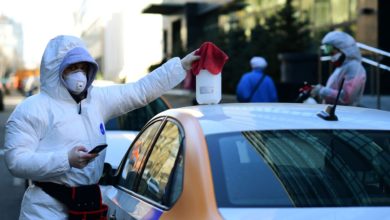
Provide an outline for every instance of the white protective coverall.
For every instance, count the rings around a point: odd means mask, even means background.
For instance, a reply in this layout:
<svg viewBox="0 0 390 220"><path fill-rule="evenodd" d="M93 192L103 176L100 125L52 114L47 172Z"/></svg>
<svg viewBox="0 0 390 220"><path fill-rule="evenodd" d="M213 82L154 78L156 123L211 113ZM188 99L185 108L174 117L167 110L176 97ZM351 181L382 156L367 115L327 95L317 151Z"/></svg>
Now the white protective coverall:
<svg viewBox="0 0 390 220"><path fill-rule="evenodd" d="M342 78L345 77L343 88L341 91L340 96L339 103L343 105L350 105L354 106L358 105L364 91L366 80L366 72L361 63L361 55L354 39L349 35L343 32L337 31L332 31L325 35L322 41L322 44L328 44L337 48L343 52L345 56L345 61L340 66L335 69L327 81L326 86L321 88L319 91L319 97L324 100L328 104L334 104Z"/></svg>
<svg viewBox="0 0 390 220"><path fill-rule="evenodd" d="M5 162L10 172L17 177L45 182L52 182L72 186L96 184L101 176L103 168L105 155L104 151L83 169L71 168L68 159L68 151L76 146L84 146L91 149L97 145L106 142L104 123L110 119L145 105L175 86L183 80L186 74L179 58L173 58L146 76L134 83L122 84L105 87L93 87L91 84L97 71L88 73L88 92L86 97L78 104L71 96L60 77L59 67L67 53L76 47L80 47L86 51L87 56L90 56L81 40L71 36L58 36L49 42L42 57L40 73L41 92L26 99L16 107L6 124L5 145ZM62 204L42 191L40 187L32 185L25 191L21 207L20 219L67 219L66 207Z"/></svg>

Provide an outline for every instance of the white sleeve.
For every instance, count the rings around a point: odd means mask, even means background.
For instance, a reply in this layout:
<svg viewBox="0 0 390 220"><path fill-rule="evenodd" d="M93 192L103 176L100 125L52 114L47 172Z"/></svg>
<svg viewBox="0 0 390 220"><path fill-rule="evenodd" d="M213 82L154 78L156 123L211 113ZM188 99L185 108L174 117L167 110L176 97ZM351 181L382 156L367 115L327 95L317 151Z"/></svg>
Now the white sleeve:
<svg viewBox="0 0 390 220"><path fill-rule="evenodd" d="M5 162L11 174L17 177L38 180L44 180L44 179L62 174L70 169L67 152L66 150L54 152L35 152L38 147L41 134L44 129L44 123L37 117L25 110L17 108L13 113L7 122L5 128Z"/></svg>
<svg viewBox="0 0 390 220"><path fill-rule="evenodd" d="M180 58L176 57L169 60L161 66L136 82L100 88L98 94L100 102L101 110L103 113L104 120L107 121L112 118L128 112L132 110L146 105L177 85L184 80L186 73L181 64Z"/></svg>

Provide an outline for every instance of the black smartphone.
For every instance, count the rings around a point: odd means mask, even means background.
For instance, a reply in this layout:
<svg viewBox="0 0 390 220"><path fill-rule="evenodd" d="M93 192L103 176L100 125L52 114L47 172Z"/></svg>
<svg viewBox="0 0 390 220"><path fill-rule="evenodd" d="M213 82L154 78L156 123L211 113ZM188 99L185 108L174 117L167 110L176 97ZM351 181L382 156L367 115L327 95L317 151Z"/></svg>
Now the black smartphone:
<svg viewBox="0 0 390 220"><path fill-rule="evenodd" d="M102 144L100 145L99 145L95 147L87 153L91 154L97 154L101 152L101 151L107 147L107 144Z"/></svg>

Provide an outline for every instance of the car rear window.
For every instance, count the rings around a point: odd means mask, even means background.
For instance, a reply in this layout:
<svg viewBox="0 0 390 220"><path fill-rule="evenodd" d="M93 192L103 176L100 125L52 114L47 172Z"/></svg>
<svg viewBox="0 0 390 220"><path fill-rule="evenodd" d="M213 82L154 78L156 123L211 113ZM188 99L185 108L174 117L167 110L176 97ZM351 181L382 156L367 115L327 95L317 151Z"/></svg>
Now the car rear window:
<svg viewBox="0 0 390 220"><path fill-rule="evenodd" d="M210 159L217 202L219 207L328 207L351 206L390 206L390 131L336 130L277 130L275 131L255 131L213 135L206 137L209 148Z"/></svg>

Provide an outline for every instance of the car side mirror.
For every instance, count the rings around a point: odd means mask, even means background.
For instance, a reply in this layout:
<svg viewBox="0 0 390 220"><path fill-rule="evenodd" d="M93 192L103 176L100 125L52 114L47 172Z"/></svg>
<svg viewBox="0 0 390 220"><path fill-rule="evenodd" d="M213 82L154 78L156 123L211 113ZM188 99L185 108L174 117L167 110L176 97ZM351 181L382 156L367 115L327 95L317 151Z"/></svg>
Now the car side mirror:
<svg viewBox="0 0 390 220"><path fill-rule="evenodd" d="M103 172L103 173L99 181L99 184L102 185L112 185L114 183L115 177L115 173L112 167L109 163L104 163Z"/></svg>

